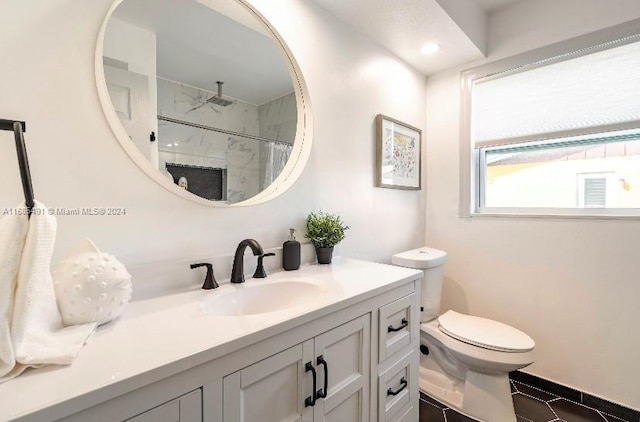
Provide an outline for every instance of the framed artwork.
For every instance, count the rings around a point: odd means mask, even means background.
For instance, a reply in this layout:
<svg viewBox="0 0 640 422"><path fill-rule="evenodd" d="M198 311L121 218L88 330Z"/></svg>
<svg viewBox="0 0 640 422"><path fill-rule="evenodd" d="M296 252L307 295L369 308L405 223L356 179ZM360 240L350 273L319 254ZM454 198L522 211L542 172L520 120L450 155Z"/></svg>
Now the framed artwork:
<svg viewBox="0 0 640 422"><path fill-rule="evenodd" d="M376 187L412 190L421 190L421 130L392 118L379 114L376 118Z"/></svg>

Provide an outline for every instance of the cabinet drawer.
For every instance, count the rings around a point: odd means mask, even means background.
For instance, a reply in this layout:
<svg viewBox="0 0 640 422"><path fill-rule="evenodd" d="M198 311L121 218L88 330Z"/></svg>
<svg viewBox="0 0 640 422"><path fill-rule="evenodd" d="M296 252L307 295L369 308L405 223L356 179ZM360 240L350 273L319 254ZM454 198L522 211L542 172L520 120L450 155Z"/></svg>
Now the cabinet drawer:
<svg viewBox="0 0 640 422"><path fill-rule="evenodd" d="M416 352L411 352L394 364L385 372L379 376L378 383L378 413L380 422L396 422L407 419L407 416L416 413L413 408L417 406L417 356Z"/></svg>
<svg viewBox="0 0 640 422"><path fill-rule="evenodd" d="M394 354L410 347L412 343L412 333L416 331L412 329L413 322L412 319L414 314L413 310L414 302L416 295L414 293L379 308L379 363L381 363Z"/></svg>
<svg viewBox="0 0 640 422"><path fill-rule="evenodd" d="M130 419L124 422L202 422L202 393L200 388L194 391L150 410Z"/></svg>

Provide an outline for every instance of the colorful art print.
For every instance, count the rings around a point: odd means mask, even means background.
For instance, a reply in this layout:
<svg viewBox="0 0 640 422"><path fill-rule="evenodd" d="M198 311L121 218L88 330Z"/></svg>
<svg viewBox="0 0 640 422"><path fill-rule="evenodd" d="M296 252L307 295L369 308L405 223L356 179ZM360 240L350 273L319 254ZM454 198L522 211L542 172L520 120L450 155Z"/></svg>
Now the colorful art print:
<svg viewBox="0 0 640 422"><path fill-rule="evenodd" d="M381 114L376 117L377 146L376 155L376 186L400 189L419 190L421 186L421 130Z"/></svg>

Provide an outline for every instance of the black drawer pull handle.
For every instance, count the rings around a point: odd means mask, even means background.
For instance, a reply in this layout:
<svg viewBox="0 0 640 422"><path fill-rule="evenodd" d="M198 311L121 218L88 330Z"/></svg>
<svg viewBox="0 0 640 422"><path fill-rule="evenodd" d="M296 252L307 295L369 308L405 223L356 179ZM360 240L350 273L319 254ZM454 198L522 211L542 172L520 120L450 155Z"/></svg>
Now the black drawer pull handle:
<svg viewBox="0 0 640 422"><path fill-rule="evenodd" d="M324 388L317 391L317 398L325 398L327 397L328 385L328 366L322 355L317 358L317 364L319 365L323 365L324 369Z"/></svg>
<svg viewBox="0 0 640 422"><path fill-rule="evenodd" d="M401 386L395 391L392 390L392 388L388 388L387 393L388 396L395 396L402 392L406 387L407 387L408 383L405 378L406 377L402 377L400 381Z"/></svg>
<svg viewBox="0 0 640 422"><path fill-rule="evenodd" d="M406 318L402 318L401 323L401 325L397 327L394 327L391 325L388 326L388 332L396 332L401 330L407 327L409 323L407 319Z"/></svg>
<svg viewBox="0 0 640 422"><path fill-rule="evenodd" d="M307 372L311 371L312 373L313 380L312 395L306 398L305 401L305 407L311 406L315 406L316 402L316 397L315 393L317 388L317 376L315 368L313 367L312 362L307 362L305 366L305 372Z"/></svg>

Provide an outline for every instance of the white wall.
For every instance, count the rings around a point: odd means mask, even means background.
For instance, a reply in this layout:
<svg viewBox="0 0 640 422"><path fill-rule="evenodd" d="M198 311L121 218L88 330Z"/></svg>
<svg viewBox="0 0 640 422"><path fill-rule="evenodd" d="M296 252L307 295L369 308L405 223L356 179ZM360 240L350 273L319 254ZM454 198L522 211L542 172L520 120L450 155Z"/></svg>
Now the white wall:
<svg viewBox="0 0 640 422"><path fill-rule="evenodd" d="M460 219L458 215L459 145L459 68L429 77L427 93L427 216L426 243L450 253L446 264L443 310L453 309L499 320L524 330L536 340L536 362L526 370L532 373L635 408L640 408L637 382L640 377L640 339L638 332L640 287L637 261L640 248L640 221L501 218ZM640 7L636 0L538 0L521 2L490 17L489 61L582 34L640 16Z"/></svg>
<svg viewBox="0 0 640 422"><path fill-rule="evenodd" d="M425 191L417 192L374 188L375 150L375 114L383 113L425 130L426 78L307 0L251 0L267 18L271 19L297 57L309 87L315 130L313 148L308 166L292 189L269 203L254 207L219 209L195 204L168 193L137 168L118 143L104 117L97 93L94 72L95 41L111 0L67 0L59 1L33 0L5 3L0 19L3 58L0 62L3 91L0 97L0 117L27 120L27 139L36 197L50 207L125 206L127 216L60 216L56 257L81 237L91 237L102 250L113 253L131 267L146 263L184 260L172 268L180 273L168 282L160 278L171 270L160 272L159 279L134 278L134 288L201 283L202 274L189 270L186 263L221 255L231 255L240 240L252 236L265 247L280 247L287 237L289 227L303 228L306 214L319 209L339 213L351 227L339 249L341 255L387 262L393 253L422 245L424 238ZM22 196L11 133L0 133L0 208L14 206ZM215 273L219 279L229 278L229 274Z"/></svg>

